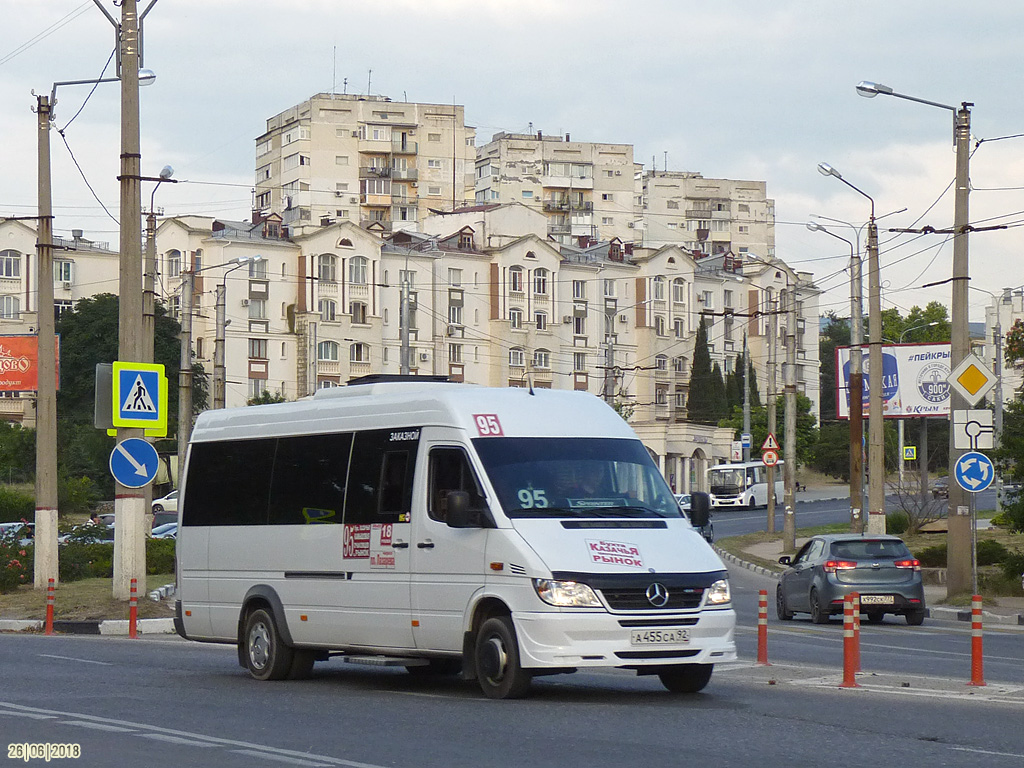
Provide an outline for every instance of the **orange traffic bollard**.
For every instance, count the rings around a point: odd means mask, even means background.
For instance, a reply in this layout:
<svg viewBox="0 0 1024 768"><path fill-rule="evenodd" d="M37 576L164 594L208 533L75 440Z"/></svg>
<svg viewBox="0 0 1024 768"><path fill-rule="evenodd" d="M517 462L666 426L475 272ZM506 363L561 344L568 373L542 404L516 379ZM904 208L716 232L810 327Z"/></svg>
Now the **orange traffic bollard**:
<svg viewBox="0 0 1024 768"><path fill-rule="evenodd" d="M861 634L860 636L861 623L860 616L861 612L860 597L859 593L853 592L851 596L853 603L854 633L856 641L855 646L854 672L861 672L860 644Z"/></svg>
<svg viewBox="0 0 1024 768"><path fill-rule="evenodd" d="M137 638L137 579L133 577L130 581L130 599L129 622L129 637L133 639Z"/></svg>
<svg viewBox="0 0 1024 768"><path fill-rule="evenodd" d="M844 599L843 662L843 681L839 687L846 688L860 687L855 678L855 661L857 652L856 648L857 640L854 630L854 604L852 595L847 595Z"/></svg>
<svg viewBox="0 0 1024 768"><path fill-rule="evenodd" d="M768 610L767 605L767 590L759 590L758 615L758 626L757 635L758 639L757 662L760 665L769 665L767 650L767 614Z"/></svg>
<svg viewBox="0 0 1024 768"><path fill-rule="evenodd" d="M982 611L982 597L975 594L972 598L971 665L971 679L968 685L975 686L986 686L983 675L983 634Z"/></svg>
<svg viewBox="0 0 1024 768"><path fill-rule="evenodd" d="M46 615L45 626L45 635L53 635L54 608L55 604L55 581L52 577L48 579Z"/></svg>

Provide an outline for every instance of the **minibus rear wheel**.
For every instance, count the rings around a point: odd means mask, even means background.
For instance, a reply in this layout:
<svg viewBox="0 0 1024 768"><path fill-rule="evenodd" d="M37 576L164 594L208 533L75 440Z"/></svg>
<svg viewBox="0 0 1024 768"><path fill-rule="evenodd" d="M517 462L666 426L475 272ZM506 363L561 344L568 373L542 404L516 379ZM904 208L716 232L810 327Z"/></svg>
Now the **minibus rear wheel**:
<svg viewBox="0 0 1024 768"><path fill-rule="evenodd" d="M291 670L294 654L293 650L283 642L272 614L264 608L257 608L247 615L243 637L246 666L251 676L259 680L278 680L285 679Z"/></svg>
<svg viewBox="0 0 1024 768"><path fill-rule="evenodd" d="M475 657L478 681L483 692L488 698L499 699L522 698L527 692L531 683L532 675L521 667L517 639L512 621L509 616L495 616L484 621L477 635L475 646Z"/></svg>

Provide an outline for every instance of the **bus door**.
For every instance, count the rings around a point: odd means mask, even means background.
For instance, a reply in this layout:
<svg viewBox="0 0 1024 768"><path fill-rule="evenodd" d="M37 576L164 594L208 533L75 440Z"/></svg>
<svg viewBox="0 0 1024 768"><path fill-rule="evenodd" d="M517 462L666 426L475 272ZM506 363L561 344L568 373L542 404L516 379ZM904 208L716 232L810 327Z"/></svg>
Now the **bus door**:
<svg viewBox="0 0 1024 768"><path fill-rule="evenodd" d="M465 616L472 597L484 585L486 547L488 532L486 528L452 528L447 525L447 495L453 491L464 491L469 494L469 509L485 509L487 502L466 450L454 441L438 440L428 444L422 462L426 463L426 514L419 513L414 517L411 547L412 569L412 607L413 631L417 648L427 650L461 651Z"/></svg>

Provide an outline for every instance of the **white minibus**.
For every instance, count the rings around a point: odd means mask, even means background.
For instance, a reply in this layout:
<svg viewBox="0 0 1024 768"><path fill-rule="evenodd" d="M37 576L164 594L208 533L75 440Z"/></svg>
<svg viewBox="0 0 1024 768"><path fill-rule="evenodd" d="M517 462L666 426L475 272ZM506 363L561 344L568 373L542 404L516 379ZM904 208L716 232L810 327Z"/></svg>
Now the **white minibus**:
<svg viewBox="0 0 1024 768"><path fill-rule="evenodd" d="M601 400L586 393L539 389L498 389L442 382L381 381L375 376L370 382L323 390L303 401L205 412L199 416L190 442L181 491L177 552L176 631L189 640L237 644L239 664L259 680L306 677L316 661L336 656L347 662L406 667L410 672L460 673L493 699L524 696L534 676L597 668L622 668L657 677L672 692L698 692L708 683L715 663L735 660L735 617L725 565L685 517L648 452L626 422ZM695 525L707 517L706 495L690 514Z"/></svg>
<svg viewBox="0 0 1024 768"><path fill-rule="evenodd" d="M752 509L767 506L769 488L767 476L767 468L761 460L752 462L723 464L710 467L707 471L708 486L712 508L735 507ZM779 501L784 497L783 462L779 461L775 468L775 499Z"/></svg>

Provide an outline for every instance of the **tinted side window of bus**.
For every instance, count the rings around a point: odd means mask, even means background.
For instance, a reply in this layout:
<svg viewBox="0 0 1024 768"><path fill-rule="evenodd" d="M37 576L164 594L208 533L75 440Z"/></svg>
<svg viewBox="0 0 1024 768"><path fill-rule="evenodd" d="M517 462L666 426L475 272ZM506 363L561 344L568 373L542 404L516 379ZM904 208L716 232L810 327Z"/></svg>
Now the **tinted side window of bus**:
<svg viewBox="0 0 1024 768"><path fill-rule="evenodd" d="M347 487L344 520L345 524L364 524L408 521L412 494L412 474L419 437L419 429L410 431L378 430L355 433Z"/></svg>
<svg viewBox="0 0 1024 768"><path fill-rule="evenodd" d="M466 491L470 496L469 509L486 509L486 501L480 490L474 473L463 450L455 447L449 448L433 448L430 452L428 516L437 521L447 522L447 496L452 491Z"/></svg>
<svg viewBox="0 0 1024 768"><path fill-rule="evenodd" d="M352 440L351 434L323 434L279 439L273 470L273 479L270 496L269 523L276 524L342 523L345 490Z"/></svg>
<svg viewBox="0 0 1024 768"><path fill-rule="evenodd" d="M190 454L186 494L182 516L184 526L259 525L267 523L270 483L277 441L273 439L259 439L193 444Z"/></svg>

